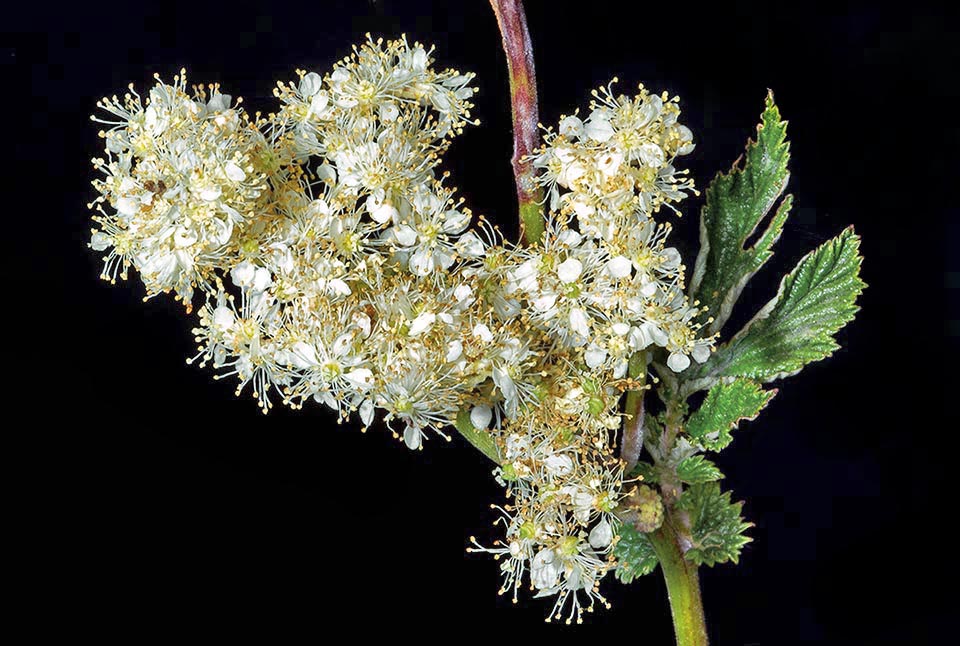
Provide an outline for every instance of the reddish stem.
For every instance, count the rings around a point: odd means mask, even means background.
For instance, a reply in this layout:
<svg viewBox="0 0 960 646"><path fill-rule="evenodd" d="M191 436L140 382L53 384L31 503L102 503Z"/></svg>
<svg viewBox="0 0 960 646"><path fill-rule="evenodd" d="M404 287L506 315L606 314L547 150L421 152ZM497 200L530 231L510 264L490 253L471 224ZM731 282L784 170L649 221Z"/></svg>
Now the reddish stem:
<svg viewBox="0 0 960 646"><path fill-rule="evenodd" d="M538 242L544 228L542 210L542 190L534 183L535 169L527 158L536 149L539 139L537 131L539 122L535 71L532 47L522 0L489 0L499 25L507 60L510 83L514 138L514 152L512 162L516 182L521 224L521 235L524 242L531 244Z"/></svg>

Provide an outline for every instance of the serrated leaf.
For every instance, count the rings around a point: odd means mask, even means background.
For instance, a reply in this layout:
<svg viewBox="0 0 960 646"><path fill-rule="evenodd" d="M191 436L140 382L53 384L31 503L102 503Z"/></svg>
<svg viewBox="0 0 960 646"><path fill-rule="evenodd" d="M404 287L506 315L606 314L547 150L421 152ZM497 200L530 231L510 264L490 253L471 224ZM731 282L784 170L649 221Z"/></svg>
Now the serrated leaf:
<svg viewBox="0 0 960 646"><path fill-rule="evenodd" d="M710 461L701 455L694 455L680 462L677 466L677 475L681 481L690 484L696 484L720 480L723 476L719 469Z"/></svg>
<svg viewBox="0 0 960 646"><path fill-rule="evenodd" d="M626 584L641 576L651 573L657 566L658 560L653 547L646 535L638 531L630 525L624 524L620 526L620 539L614 548L614 555L619 562L615 574L620 581Z"/></svg>
<svg viewBox="0 0 960 646"><path fill-rule="evenodd" d="M468 442L497 464L499 464L499 452L495 441L490 433L481 430L477 430L473 425L470 418L470 408L464 408L459 411L454 426Z"/></svg>
<svg viewBox="0 0 960 646"><path fill-rule="evenodd" d="M764 391L759 384L749 379L736 379L728 383L720 382L712 387L698 410L691 415L687 423L686 430L692 439L708 450L719 451L729 445L733 438L730 431L738 426L741 420L753 420L778 391L774 390Z"/></svg>
<svg viewBox="0 0 960 646"><path fill-rule="evenodd" d="M747 282L773 254L772 248L781 233L792 203L792 196L787 195L760 236L751 247L744 247L783 193L788 181L789 145L786 141L786 122L782 120L772 94L768 93L756 140L749 140L744 153L734 164L729 173L719 174L706 189L706 201L701 213L700 232L700 251L696 260L690 284L690 298L699 300L713 320L703 329L707 336L719 331L729 317L735 303Z"/></svg>
<svg viewBox="0 0 960 646"><path fill-rule="evenodd" d="M850 227L803 258L794 270L781 281L777 296L764 306L751 321L726 344L713 353L709 360L686 377L694 381L700 378L744 377L766 382L795 374L807 364L830 356L839 346L833 336L854 317L859 308L855 302L865 286L859 275L862 259L859 254L859 238Z"/></svg>
<svg viewBox="0 0 960 646"><path fill-rule="evenodd" d="M743 533L754 525L744 521L741 516L743 502L732 503L730 497L730 492L721 492L719 484L714 482L693 485L684 492L677 504L677 508L688 513L691 521L691 535L692 547L686 551L685 558L698 565L709 565L731 561L737 564L742 547L753 539Z"/></svg>

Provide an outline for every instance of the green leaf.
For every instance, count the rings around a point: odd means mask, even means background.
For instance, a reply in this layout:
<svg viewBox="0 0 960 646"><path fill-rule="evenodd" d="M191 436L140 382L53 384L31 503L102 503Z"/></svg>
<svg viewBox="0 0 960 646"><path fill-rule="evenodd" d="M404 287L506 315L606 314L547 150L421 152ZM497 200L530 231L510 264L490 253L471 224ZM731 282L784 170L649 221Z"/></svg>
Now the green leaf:
<svg viewBox="0 0 960 646"><path fill-rule="evenodd" d="M658 561L652 545L646 535L638 531L630 525L622 524L620 528L620 539L614 548L614 555L619 562L615 574L622 583L630 583L635 579L650 573L656 568Z"/></svg>
<svg viewBox="0 0 960 646"><path fill-rule="evenodd" d="M659 482L659 476L654 465L640 460L628 476L631 478L640 476L642 482L646 484L656 483Z"/></svg>
<svg viewBox="0 0 960 646"><path fill-rule="evenodd" d="M730 492L721 492L719 483L712 482L693 485L684 492L677 504L677 508L688 513L691 521L692 546L685 554L686 559L698 565L709 565L731 561L737 564L741 548L752 539L743 533L754 524L745 522L741 516L743 502L731 503Z"/></svg>
<svg viewBox="0 0 960 646"><path fill-rule="evenodd" d="M739 421L755 419L758 414L777 393L776 389L765 391L756 382L746 379L737 379L726 383L718 383L711 388L701 406L688 420L686 429L691 438L708 450L719 451L729 445L732 440L731 430L738 427Z"/></svg>
<svg viewBox="0 0 960 646"><path fill-rule="evenodd" d="M677 475L681 481L690 484L696 484L713 481L720 480L723 476L719 469L710 461L701 455L696 455L685 459L677 465Z"/></svg>
<svg viewBox="0 0 960 646"><path fill-rule="evenodd" d="M764 306L751 321L726 344L717 350L705 364L697 367L690 377L695 381L702 378L731 377L746 377L765 382L796 374L807 364L830 356L839 346L833 336L854 317L859 308L855 302L865 286L859 275L862 259L859 253L859 238L850 227L803 258L794 270L782 280L776 297Z"/></svg>
<svg viewBox="0 0 960 646"><path fill-rule="evenodd" d="M454 426L468 442L497 464L500 462L498 449L495 441L491 434L485 431L477 430L473 425L470 418L470 408L464 408L459 411Z"/></svg>
<svg viewBox="0 0 960 646"><path fill-rule="evenodd" d="M758 127L756 141L748 140L744 155L734 163L729 173L720 173L706 189L706 200L701 214L700 231L700 251L696 260L690 286L691 299L699 300L713 320L704 327L707 336L719 331L729 317L735 303L747 282L773 254L772 248L781 233L792 203L792 197L787 195L756 242L749 249L744 246L784 192L788 181L789 145L786 141L786 122L782 120L771 91L767 97L761 123Z"/></svg>

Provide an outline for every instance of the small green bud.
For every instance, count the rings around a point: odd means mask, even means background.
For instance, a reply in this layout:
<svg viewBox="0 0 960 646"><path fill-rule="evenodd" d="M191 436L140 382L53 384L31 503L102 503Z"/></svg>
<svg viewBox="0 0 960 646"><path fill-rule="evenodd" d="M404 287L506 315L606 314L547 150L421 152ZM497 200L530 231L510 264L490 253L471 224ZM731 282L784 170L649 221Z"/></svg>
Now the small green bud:
<svg viewBox="0 0 960 646"><path fill-rule="evenodd" d="M603 400L597 397L592 397L588 400L586 408L589 413L593 416L597 416L601 414L605 409L605 405Z"/></svg>
<svg viewBox="0 0 960 646"><path fill-rule="evenodd" d="M578 553L579 539L575 536L567 536L562 539L558 548L561 554L565 556L572 556Z"/></svg>
<svg viewBox="0 0 960 646"><path fill-rule="evenodd" d="M545 382L542 381L536 385L534 389L534 394L538 400L542 402L546 399L549 394L549 385Z"/></svg>
<svg viewBox="0 0 960 646"><path fill-rule="evenodd" d="M596 506L599 511L608 513L613 511L616 507L616 504L612 501L608 492L601 492L596 499Z"/></svg>
<svg viewBox="0 0 960 646"><path fill-rule="evenodd" d="M519 535L521 539L531 539L535 538L536 534L536 527L532 521L525 521L520 528Z"/></svg>

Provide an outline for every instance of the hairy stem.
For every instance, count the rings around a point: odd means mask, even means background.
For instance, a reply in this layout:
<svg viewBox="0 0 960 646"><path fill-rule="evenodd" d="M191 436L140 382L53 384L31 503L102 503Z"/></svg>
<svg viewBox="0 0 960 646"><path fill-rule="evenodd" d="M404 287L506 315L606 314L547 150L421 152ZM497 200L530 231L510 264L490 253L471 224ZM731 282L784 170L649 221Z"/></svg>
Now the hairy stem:
<svg viewBox="0 0 960 646"><path fill-rule="evenodd" d="M629 474L636 465L643 447L644 433L644 400L646 385L647 365L647 354L643 350L634 354L629 361L628 375L634 382L634 388L628 391L625 398L624 411L624 418L621 441L621 457L625 463L625 473Z"/></svg>
<svg viewBox="0 0 960 646"><path fill-rule="evenodd" d="M662 526L654 532L647 535L651 542L657 555L667 587L677 642L677 646L707 646L708 642L699 581L697 566L684 558L683 540L671 523L668 517Z"/></svg>
<svg viewBox="0 0 960 646"><path fill-rule="evenodd" d="M527 157L536 149L538 141L538 110L536 80L532 46L527 26L522 0L490 0L501 33L507 60L510 86L514 139L514 152L512 162L516 183L520 218L521 240L527 244L538 244L544 230L543 206L543 190L534 183L535 169Z"/></svg>

